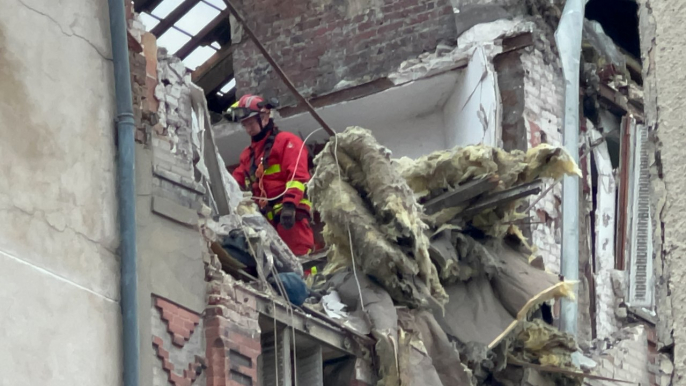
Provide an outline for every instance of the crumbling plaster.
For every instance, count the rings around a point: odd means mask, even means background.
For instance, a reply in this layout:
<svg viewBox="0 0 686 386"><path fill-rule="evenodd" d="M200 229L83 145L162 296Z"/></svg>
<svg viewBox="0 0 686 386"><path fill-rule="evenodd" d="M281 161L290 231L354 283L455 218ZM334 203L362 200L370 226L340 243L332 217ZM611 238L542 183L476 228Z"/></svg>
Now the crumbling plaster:
<svg viewBox="0 0 686 386"><path fill-rule="evenodd" d="M88 384L121 385L119 293L118 235L116 217L115 155L114 136L114 93L109 36L109 18L106 2L81 0L66 2L47 2L36 0L2 0L0 16L0 152L4 159L0 171L0 294L0 340L3 344L0 360L4 373L1 384L24 385L44 384L59 385Z"/></svg>
<svg viewBox="0 0 686 386"><path fill-rule="evenodd" d="M684 85L686 81L686 68L682 65L686 60L686 53L683 49L683 37L686 31L682 16L686 10L686 3L679 0L641 0L639 12L644 79L644 88L647 123L656 147L651 164L651 179L653 183L653 217L655 272L658 278L656 295L657 303L659 348L664 349L674 345L674 369L673 384L686 384L686 329L683 324L686 314L686 285L683 278L686 273L686 262L683 258L683 252L686 247L686 197L683 193L686 188L686 176L683 171L686 158L683 147L686 142L686 113L684 109Z"/></svg>

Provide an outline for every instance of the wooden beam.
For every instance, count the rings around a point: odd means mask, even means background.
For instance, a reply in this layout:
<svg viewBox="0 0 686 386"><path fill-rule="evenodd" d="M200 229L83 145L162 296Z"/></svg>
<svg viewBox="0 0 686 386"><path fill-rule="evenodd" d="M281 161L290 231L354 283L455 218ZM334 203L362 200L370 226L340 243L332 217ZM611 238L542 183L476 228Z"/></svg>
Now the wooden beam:
<svg viewBox="0 0 686 386"><path fill-rule="evenodd" d="M231 44L226 44L217 51L207 60L203 64L199 66L193 71L192 75L192 79L195 84L198 80L207 74L208 70L209 71L217 65L228 56L232 55L235 46L229 45Z"/></svg>
<svg viewBox="0 0 686 386"><path fill-rule="evenodd" d="M133 0L134 4L134 10L137 12L149 12L162 2L162 0Z"/></svg>
<svg viewBox="0 0 686 386"><path fill-rule="evenodd" d="M644 121L643 111L642 111L633 104L629 103L628 98L620 92L605 84L600 84L600 93L599 100L602 106L606 107L615 114L622 115L630 113L637 117L640 121Z"/></svg>
<svg viewBox="0 0 686 386"><path fill-rule="evenodd" d="M433 214L443 209L457 206L463 204L480 195L497 187L499 181L497 177L487 177L477 180L471 181L459 186L454 189L424 203L425 212L428 214Z"/></svg>
<svg viewBox="0 0 686 386"><path fill-rule="evenodd" d="M189 41L180 48L175 54L178 57L183 60L198 47L204 38L218 26L223 22L229 23L228 18L230 13L228 10L224 10L211 21Z"/></svg>
<svg viewBox="0 0 686 386"><path fill-rule="evenodd" d="M337 91L318 97L312 98L311 101L312 106L319 108L343 102L361 98L386 90L394 86L393 82L387 78L381 78L371 82ZM278 110L281 117L284 118L308 111L303 105L282 107Z"/></svg>
<svg viewBox="0 0 686 386"><path fill-rule="evenodd" d="M202 65L195 70L192 75L192 81L208 93L217 91L224 83L233 77L233 57L232 59L233 46L227 45L220 50L211 57Z"/></svg>
<svg viewBox="0 0 686 386"><path fill-rule="evenodd" d="M154 35L159 38L163 34L170 28L192 8L201 0L186 0L179 5L166 17L159 22L150 32Z"/></svg>
<svg viewBox="0 0 686 386"><path fill-rule="evenodd" d="M498 55L505 53L527 47L533 45L533 33L527 32L511 37L503 38L501 45L502 45L502 52Z"/></svg>
<svg viewBox="0 0 686 386"><path fill-rule="evenodd" d="M514 187L500 192L497 192L482 198L459 214L456 216L459 218L470 217L478 214L484 210L492 208L531 195L540 194L542 182L538 180L532 182Z"/></svg>

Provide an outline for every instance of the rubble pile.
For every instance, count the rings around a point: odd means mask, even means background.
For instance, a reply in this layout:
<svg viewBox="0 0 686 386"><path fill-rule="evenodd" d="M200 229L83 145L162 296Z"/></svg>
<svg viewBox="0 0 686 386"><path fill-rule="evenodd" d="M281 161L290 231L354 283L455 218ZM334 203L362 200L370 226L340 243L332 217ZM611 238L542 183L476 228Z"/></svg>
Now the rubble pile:
<svg viewBox="0 0 686 386"><path fill-rule="evenodd" d="M391 160L389 151L377 143L369 131L354 126L332 139L316 159L317 169L307 189L325 224L324 237L331 250L325 270L315 285L317 290L337 294L347 310L350 324L375 337L381 385L427 385L434 386L494 384L497 374L512 368L512 362L576 370L570 359L577 346L573 339L532 316L546 302L572 295L571 284L528 263L534 247L529 246L512 220L521 217L516 210L524 197L540 190L540 179L581 174L570 156L561 148L543 145L526 152L509 152L481 145L434 153L414 161L409 159ZM580 383L581 378L571 376L565 383Z"/></svg>

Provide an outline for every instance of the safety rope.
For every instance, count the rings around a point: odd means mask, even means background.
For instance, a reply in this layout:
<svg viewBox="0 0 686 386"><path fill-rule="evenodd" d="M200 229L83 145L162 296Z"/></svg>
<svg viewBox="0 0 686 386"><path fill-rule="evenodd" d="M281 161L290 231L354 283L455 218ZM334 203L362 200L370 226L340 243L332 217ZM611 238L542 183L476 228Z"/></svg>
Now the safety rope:
<svg viewBox="0 0 686 386"><path fill-rule="evenodd" d="M361 291L361 287L357 273L357 272L354 254L352 236L349 222L346 221L346 226L348 234L350 250L351 261L355 280L357 286L361 309L366 315L366 312ZM342 181L341 170L337 155L338 145L338 137L336 134L334 137L334 156L338 173L339 183L338 187L339 191L339 196L343 197L342 196Z"/></svg>

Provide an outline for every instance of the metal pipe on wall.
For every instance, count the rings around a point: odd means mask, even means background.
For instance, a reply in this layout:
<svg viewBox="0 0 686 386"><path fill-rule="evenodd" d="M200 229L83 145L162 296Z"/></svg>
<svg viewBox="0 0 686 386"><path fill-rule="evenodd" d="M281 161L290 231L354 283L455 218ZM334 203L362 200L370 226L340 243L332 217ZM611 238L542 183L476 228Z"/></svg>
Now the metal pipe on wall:
<svg viewBox="0 0 686 386"><path fill-rule="evenodd" d="M560 55L565 82L565 99L563 137L564 146L577 164L579 159L579 78L584 12L586 0L567 0L555 36L556 41ZM579 273L579 181L577 177L565 176L563 181L562 216L562 252L561 273L567 281L578 281ZM577 332L578 306L575 300L563 299L561 310L561 329L576 336Z"/></svg>
<svg viewBox="0 0 686 386"><path fill-rule="evenodd" d="M116 124L118 143L118 190L121 268L120 286L123 333L123 378L125 386L135 386L139 385L140 355L140 342L138 324L138 314L137 287L138 283L137 270L135 184L135 127L130 73L125 4L123 0L108 0L114 73L116 105Z"/></svg>

